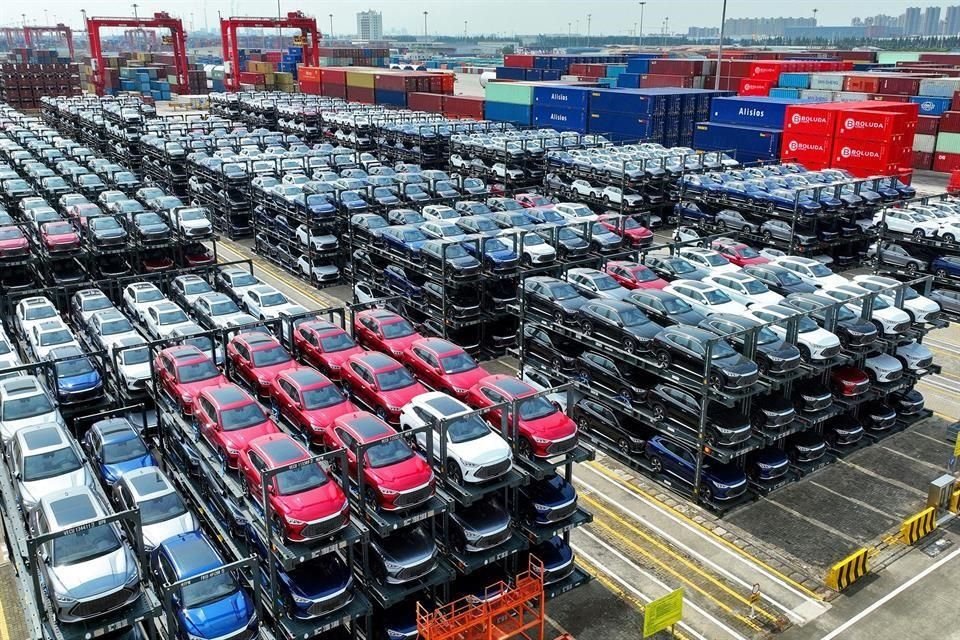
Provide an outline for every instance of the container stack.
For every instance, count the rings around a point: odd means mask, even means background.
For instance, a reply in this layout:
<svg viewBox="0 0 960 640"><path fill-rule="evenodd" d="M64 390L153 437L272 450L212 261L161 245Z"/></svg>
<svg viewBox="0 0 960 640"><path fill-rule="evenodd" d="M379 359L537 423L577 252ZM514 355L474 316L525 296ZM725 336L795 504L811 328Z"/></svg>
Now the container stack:
<svg viewBox="0 0 960 640"><path fill-rule="evenodd" d="M787 108L781 147L781 160L799 162L813 170L829 167L845 169L858 176L893 175L909 172L912 166L914 137L918 129L919 107L916 103L898 102L864 101L853 103L831 103L792 105Z"/></svg>
<svg viewBox="0 0 960 640"><path fill-rule="evenodd" d="M56 95L81 95L80 78L77 65L57 62L47 63L0 63L0 100L17 109L40 109L40 99L45 96Z"/></svg>
<svg viewBox="0 0 960 640"><path fill-rule="evenodd" d="M119 93L136 94L154 101L169 100L177 91L177 78L174 57L169 53L136 52L116 55L104 55L105 94L114 95ZM208 83L207 65L195 63L188 58L188 72L185 93L191 95L205 94L216 87ZM92 65L89 58L84 58L79 65L80 80L83 90L94 93ZM219 85L222 90L222 66Z"/></svg>
<svg viewBox="0 0 960 640"><path fill-rule="evenodd" d="M337 97L357 102L408 108L409 95L415 93L436 94L442 97L451 95L454 90L455 76L450 72L419 72L394 69L363 67L310 67L303 65L298 68L300 92ZM443 110L443 104L434 100L433 104ZM429 102L430 99L417 98Z"/></svg>
<svg viewBox="0 0 960 640"><path fill-rule="evenodd" d="M737 159L742 162L770 162L779 158L784 124L788 107L800 103L797 99L745 96L718 97L712 101L709 121L696 123L692 146L699 150L734 151Z"/></svg>
<svg viewBox="0 0 960 640"><path fill-rule="evenodd" d="M520 126L529 126L533 124L534 89L537 84L524 82L489 82L485 90L485 117L490 120L508 122Z"/></svg>
<svg viewBox="0 0 960 640"><path fill-rule="evenodd" d="M10 62L24 64L68 64L72 62L71 58L64 56L60 56L56 49L37 49L31 48L19 47L11 49L6 55L6 60Z"/></svg>
<svg viewBox="0 0 960 640"><path fill-rule="evenodd" d="M385 48L341 47L318 47L319 61L319 66L326 67L360 66L365 67L387 67L389 62L389 49Z"/></svg>
<svg viewBox="0 0 960 640"><path fill-rule="evenodd" d="M671 87L703 89L711 87L715 69L715 61L704 59L657 58L649 60L649 72L639 76L639 88L654 88Z"/></svg>
<svg viewBox="0 0 960 640"><path fill-rule="evenodd" d="M785 98L800 98L799 90L809 89L811 73L840 71L847 68L852 69L852 63L830 60L754 60L752 61L730 61L730 71L742 72L746 69L746 76L741 78L737 89L740 95L751 96L769 96ZM772 93L776 87L784 90Z"/></svg>
<svg viewBox="0 0 960 640"><path fill-rule="evenodd" d="M621 88L640 88L640 80L641 76L650 74L650 60L661 57L659 53L650 53L648 54L631 54L628 58L625 70L618 75L616 79L616 87Z"/></svg>
<svg viewBox="0 0 960 640"><path fill-rule="evenodd" d="M439 113L452 118L467 118L477 120L484 120L485 104L485 98L470 96L458 96L421 92L412 92L407 94L407 107L412 110Z"/></svg>
<svg viewBox="0 0 960 640"><path fill-rule="evenodd" d="M618 75L626 70L627 56L621 55L588 56L566 55L537 55L515 54L505 56L503 65L496 68L498 80L531 81L554 81L564 79L594 79L611 78L611 83ZM562 76L575 76L575 78L566 78Z"/></svg>

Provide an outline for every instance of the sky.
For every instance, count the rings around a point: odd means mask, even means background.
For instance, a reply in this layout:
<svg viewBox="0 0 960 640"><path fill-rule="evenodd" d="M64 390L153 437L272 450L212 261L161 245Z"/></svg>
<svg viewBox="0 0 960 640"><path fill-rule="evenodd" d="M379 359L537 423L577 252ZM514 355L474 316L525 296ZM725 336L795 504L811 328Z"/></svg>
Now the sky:
<svg viewBox="0 0 960 640"><path fill-rule="evenodd" d="M463 34L466 20L468 33L530 34L541 33L567 33L569 27L575 32L586 33L589 12L591 34L615 35L632 33L634 23L640 21L640 5L634 0L450 0L389 0L302 2L279 0L283 12L300 9L306 13L317 15L322 32L329 30L329 14L334 14L334 34L349 34L356 31L356 12L369 9L382 11L385 33L403 29L412 34L423 34L423 11L428 11L428 33L433 34ZM926 0L728 0L727 14L728 18L751 17L811 17L816 7L818 22L825 25L847 25L854 16L864 17L881 13L898 16L907 6L927 6ZM115 0L41 0L35 4L2 0L0 4L0 25L20 25L25 11L28 23L37 24L63 22L78 28L81 23L80 8L92 16L134 15L132 6ZM141 16L164 10L183 19L189 31L192 16L194 28L215 27L218 14L254 16L276 15L277 7L273 0L139 0L138 11ZM688 26L719 26L723 0L647 0L644 10L643 33L660 33L666 18L671 33L685 33ZM960 0L953 0L948 4L960 4Z"/></svg>

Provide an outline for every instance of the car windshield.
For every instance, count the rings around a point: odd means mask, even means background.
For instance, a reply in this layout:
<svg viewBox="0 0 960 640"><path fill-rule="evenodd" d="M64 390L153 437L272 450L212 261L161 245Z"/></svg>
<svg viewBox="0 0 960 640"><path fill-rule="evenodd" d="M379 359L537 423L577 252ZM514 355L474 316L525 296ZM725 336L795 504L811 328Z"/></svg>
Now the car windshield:
<svg viewBox="0 0 960 640"><path fill-rule="evenodd" d="M505 251L511 249L503 242L494 238L495 239L489 239L485 242L484 247L485 252L499 251Z"/></svg>
<svg viewBox="0 0 960 640"><path fill-rule="evenodd" d="M708 289L701 292L708 304L714 305L719 304L724 304L731 301L728 295L719 289Z"/></svg>
<svg viewBox="0 0 960 640"><path fill-rule="evenodd" d="M710 265L714 267L724 266L730 263L721 255L717 253L707 253L705 254L701 254L704 260Z"/></svg>
<svg viewBox="0 0 960 640"><path fill-rule="evenodd" d="M575 288L568 284L564 283L559 283L550 287L550 291L554 299L559 301L571 299L578 297L580 295Z"/></svg>
<svg viewBox="0 0 960 640"><path fill-rule="evenodd" d="M528 420L533 420L549 416L557 411L556 407L543 396L536 397L521 401L519 408L519 414L521 419Z"/></svg>
<svg viewBox="0 0 960 640"><path fill-rule="evenodd" d="M195 608L208 603L223 599L234 593L237 589L234 579L231 574L221 574L186 586L180 590L184 608Z"/></svg>
<svg viewBox="0 0 960 640"><path fill-rule="evenodd" d="M206 222L207 218L203 211L196 209L189 209L179 213L179 217L183 220L189 221L198 220L205 220Z"/></svg>
<svg viewBox="0 0 960 640"><path fill-rule="evenodd" d="M175 324L183 323L188 321L186 314L180 309L176 309L174 310L158 312L158 323L162 325Z"/></svg>
<svg viewBox="0 0 960 640"><path fill-rule="evenodd" d="M227 315L240 312L238 307L232 300L227 299L215 302L210 305L210 314L214 316Z"/></svg>
<svg viewBox="0 0 960 640"><path fill-rule="evenodd" d="M722 340L718 340L712 344L712 356L715 358L724 358L734 356L737 354L729 344Z"/></svg>
<svg viewBox="0 0 960 640"><path fill-rule="evenodd" d="M321 349L327 353L336 352L352 348L357 345L350 336L344 332L341 332L319 338Z"/></svg>
<svg viewBox="0 0 960 640"><path fill-rule="evenodd" d="M195 363L182 364L178 367L178 371L180 382L185 383L190 383L210 379L219 376L220 372L210 359L194 362Z"/></svg>
<svg viewBox="0 0 960 640"><path fill-rule="evenodd" d="M59 234L57 235L75 233L75 229L70 223L64 222L56 222L45 225L45 231L49 234Z"/></svg>
<svg viewBox="0 0 960 640"><path fill-rule="evenodd" d="M142 525L149 525L167 521L181 516L187 513L187 509L182 500L176 492L171 492L150 500L146 500L138 503L140 510Z"/></svg>
<svg viewBox="0 0 960 640"><path fill-rule="evenodd" d="M8 342L0 338L0 355L5 355L11 352L11 348Z"/></svg>
<svg viewBox="0 0 960 640"><path fill-rule="evenodd" d="M427 240L425 235L420 231L416 229L412 229L403 232L402 237L405 242L418 242ZM449 227L439 227L441 234L444 234L445 231L449 231Z"/></svg>
<svg viewBox="0 0 960 640"><path fill-rule="evenodd" d="M123 365L134 365L147 363L149 360L149 350L146 346L121 351L119 356Z"/></svg>
<svg viewBox="0 0 960 640"><path fill-rule="evenodd" d="M44 393L22 398L9 398L3 404L3 417L4 421L25 419L49 413L54 410L53 406L49 398Z"/></svg>
<svg viewBox="0 0 960 640"><path fill-rule="evenodd" d="M290 355L280 345L275 345L265 349L254 351L252 357L254 365L258 367L263 366L271 366L287 362L291 360Z"/></svg>
<svg viewBox="0 0 960 640"><path fill-rule="evenodd" d="M818 329L818 324L809 317L805 315L797 316L798 320L798 333L806 333L814 331Z"/></svg>
<svg viewBox="0 0 960 640"><path fill-rule="evenodd" d="M413 457L414 453L410 448L403 440L395 438L390 440L373 445L366 452L368 466L375 468L385 467L403 462Z"/></svg>
<svg viewBox="0 0 960 640"><path fill-rule="evenodd" d="M200 280L198 281L194 281L187 283L184 287L184 293L187 295L198 295L212 291L212 287L205 281Z"/></svg>
<svg viewBox="0 0 960 640"><path fill-rule="evenodd" d="M53 317L58 315L56 309L51 306L41 305L43 306L38 306L28 307L25 311L25 320L38 320Z"/></svg>
<svg viewBox="0 0 960 640"><path fill-rule="evenodd" d="M440 358L443 370L447 374L455 374L475 369L478 366L476 362L471 356L464 352L461 352Z"/></svg>
<svg viewBox="0 0 960 640"><path fill-rule="evenodd" d="M808 268L811 274L816 277L826 277L832 275L833 273L831 270L822 264L816 263L809 266Z"/></svg>
<svg viewBox="0 0 960 640"><path fill-rule="evenodd" d="M101 310L109 308L113 306L109 298L102 296L95 296L84 300L81 304L82 311L89 312Z"/></svg>
<svg viewBox="0 0 960 640"><path fill-rule="evenodd" d="M55 567L76 564L114 552L121 548L121 543L113 524L99 524L87 529L83 529L67 535L56 538L52 541L52 561Z"/></svg>
<svg viewBox="0 0 960 640"><path fill-rule="evenodd" d="M456 443L462 443L478 439L490 434L490 430L484 420L477 415L470 415L456 418L447 423L447 433L451 442Z"/></svg>
<svg viewBox="0 0 960 640"><path fill-rule="evenodd" d="M468 255L465 249L461 245L457 244L450 244L452 245L447 245L445 253L446 258L459 258L464 257Z"/></svg>
<svg viewBox="0 0 960 640"><path fill-rule="evenodd" d="M415 333L413 327L405 320L398 320L400 321L382 324L381 328L384 338L389 339L404 337Z"/></svg>
<svg viewBox="0 0 960 640"><path fill-rule="evenodd" d="M18 238L22 238L23 234L19 228L13 227L5 227L0 229L0 240L8 240Z"/></svg>
<svg viewBox="0 0 960 640"><path fill-rule="evenodd" d="M254 403L250 403L242 406L222 411L220 416L222 425L225 431L231 431L245 429L265 422L267 418L260 406Z"/></svg>
<svg viewBox="0 0 960 640"><path fill-rule="evenodd" d="M798 276L793 273L789 271L782 271L777 274L779 279L780 283L785 286L794 286L802 283L802 280Z"/></svg>
<svg viewBox="0 0 960 640"><path fill-rule="evenodd" d="M135 299L137 303L147 303L165 299L163 295L158 289L152 288L139 290L135 294Z"/></svg>
<svg viewBox="0 0 960 640"><path fill-rule="evenodd" d="M620 286L615 279L607 275L600 276L593 277L593 281L598 291L605 291L619 289Z"/></svg>
<svg viewBox="0 0 960 640"><path fill-rule="evenodd" d="M40 345L45 346L64 343L73 341L73 337L69 330L65 328L46 332L40 334Z"/></svg>
<svg viewBox="0 0 960 640"><path fill-rule="evenodd" d="M649 318L641 311L638 309L627 308L619 311L620 318L625 326L640 326L650 323Z"/></svg>
<svg viewBox="0 0 960 640"><path fill-rule="evenodd" d="M738 252L741 258L752 259L760 256L758 251L751 247L743 247L738 250Z"/></svg>
<svg viewBox="0 0 960 640"><path fill-rule="evenodd" d="M779 341L778 336L773 331L766 327L762 327L758 332L757 337L757 345L766 345Z"/></svg>
<svg viewBox="0 0 960 640"><path fill-rule="evenodd" d="M57 376L63 378L84 375L94 372L95 370L91 362L88 358L75 358L77 359L62 361L55 364Z"/></svg>
<svg viewBox="0 0 960 640"><path fill-rule="evenodd" d="M398 367L398 368L376 374L376 378L381 391L390 391L407 387L416 383L405 367Z"/></svg>
<svg viewBox="0 0 960 640"><path fill-rule="evenodd" d="M121 228L121 226L117 220L108 216L99 217L91 221L93 228L99 230L108 230Z"/></svg>
<svg viewBox="0 0 960 640"><path fill-rule="evenodd" d="M131 437L125 440L109 443L104 445L102 454L104 463L111 464L122 462L142 457L149 454L142 440L138 437Z"/></svg>
<svg viewBox="0 0 960 640"><path fill-rule="evenodd" d="M261 306L267 307L280 305L288 303L288 301L282 293L277 292L275 293L271 293L261 296Z"/></svg>
<svg viewBox="0 0 960 640"><path fill-rule="evenodd" d="M117 318L119 319L101 322L101 335L110 335L129 332L133 331L133 328L129 320L125 318Z"/></svg>
<svg viewBox="0 0 960 640"><path fill-rule="evenodd" d="M760 280L752 279L742 281L742 285L748 294L755 295L761 294L769 292L769 289Z"/></svg>
<svg viewBox="0 0 960 640"><path fill-rule="evenodd" d="M321 487L330 480L319 464L309 464L298 468L289 469L278 474L275 479L279 495L286 496L293 495Z"/></svg>
<svg viewBox="0 0 960 640"><path fill-rule="evenodd" d="M25 457L23 461L22 481L28 482L41 480L73 472L83 467L81 461L72 446Z"/></svg>
<svg viewBox="0 0 960 640"><path fill-rule="evenodd" d="M325 408L339 404L345 401L345 397L341 394L336 385L331 384L318 388L302 391L303 405L306 410L313 410Z"/></svg>
<svg viewBox="0 0 960 640"><path fill-rule="evenodd" d="M325 195L319 194L311 194L306 196L306 204L309 206L316 206L325 204L329 204L329 200Z"/></svg>
<svg viewBox="0 0 960 640"><path fill-rule="evenodd" d="M231 283L233 287L242 287L260 284L259 280L251 274L238 274L232 276Z"/></svg>

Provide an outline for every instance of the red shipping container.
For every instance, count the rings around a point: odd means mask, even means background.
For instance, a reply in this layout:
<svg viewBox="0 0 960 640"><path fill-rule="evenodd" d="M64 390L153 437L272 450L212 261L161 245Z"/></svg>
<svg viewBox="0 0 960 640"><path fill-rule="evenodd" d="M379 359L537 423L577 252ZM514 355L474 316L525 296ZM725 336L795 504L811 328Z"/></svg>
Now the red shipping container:
<svg viewBox="0 0 960 640"><path fill-rule="evenodd" d="M240 72L238 76L240 83L246 84L263 85L265 82L265 77L262 73Z"/></svg>
<svg viewBox="0 0 960 640"><path fill-rule="evenodd" d="M786 107L784 127L786 131L801 135L817 135L832 136L835 128L837 110L826 105L798 105Z"/></svg>
<svg viewBox="0 0 960 640"><path fill-rule="evenodd" d="M303 79L299 79L298 84L299 84L300 92L306 94L321 95L321 83Z"/></svg>
<svg viewBox="0 0 960 640"><path fill-rule="evenodd" d="M660 58L656 59L651 59L649 68L650 74L681 76L691 76L708 75L714 71L714 62L705 60L689 60L679 59Z"/></svg>
<svg viewBox="0 0 960 640"><path fill-rule="evenodd" d="M892 140L894 136L903 134L904 121L905 117L900 114L878 111L856 110L845 110L838 114L835 135L844 139L888 142Z"/></svg>
<svg viewBox="0 0 960 640"><path fill-rule="evenodd" d="M933 171L948 173L960 169L960 154L940 153L939 152L934 154L933 165Z"/></svg>
<svg viewBox="0 0 960 640"><path fill-rule="evenodd" d="M781 148L781 161L786 162L799 162L813 170L818 170L830 166L832 141L829 137L820 135L808 135L786 132L782 135Z"/></svg>
<svg viewBox="0 0 960 640"><path fill-rule="evenodd" d="M346 70L335 68L321 68L321 81L324 85L329 84L346 86Z"/></svg>
<svg viewBox="0 0 960 640"><path fill-rule="evenodd" d="M443 94L427 93L412 92L407 94L407 105L409 109L423 111L440 113L443 112L444 98Z"/></svg>
<svg viewBox="0 0 960 640"><path fill-rule="evenodd" d="M750 70L748 77L760 80L778 81L781 73L786 72L791 65L783 61L767 60L755 61L751 63Z"/></svg>
<svg viewBox="0 0 960 640"><path fill-rule="evenodd" d="M960 133L960 111L947 111L941 116L938 129L939 132L956 133ZM920 133L919 126L917 132Z"/></svg>
<svg viewBox="0 0 960 640"><path fill-rule="evenodd" d="M933 160L934 154L928 152L912 151L912 158L911 167L915 169L921 169L930 170L933 166Z"/></svg>
<svg viewBox="0 0 960 640"><path fill-rule="evenodd" d="M881 93L880 88L880 78L877 76L856 76L852 75L846 77L844 81L844 90L852 92Z"/></svg>
<svg viewBox="0 0 960 640"><path fill-rule="evenodd" d="M920 62L933 62L954 65L960 65L960 54L942 53L922 53L919 57Z"/></svg>
<svg viewBox="0 0 960 640"><path fill-rule="evenodd" d="M656 74L645 74L640 76L639 85L642 88L659 88L663 87L690 88L695 88L695 77L687 76Z"/></svg>
<svg viewBox="0 0 960 640"><path fill-rule="evenodd" d="M902 154L902 145L895 145L878 143L874 140L865 140L839 139L835 142L832 154L833 166L842 167L857 167L879 169L886 168L895 162L895 158Z"/></svg>
<svg viewBox="0 0 960 640"><path fill-rule="evenodd" d="M892 77L883 77L879 83L879 93L907 96L917 95L919 90L920 80L917 78L903 77L896 78Z"/></svg>
<svg viewBox="0 0 960 640"><path fill-rule="evenodd" d="M417 75L409 73L377 73L374 77L374 87L377 89L401 92L407 92L416 90L417 86Z"/></svg>
<svg viewBox="0 0 960 640"><path fill-rule="evenodd" d="M918 123L915 133L925 135L936 135L941 125L942 118L952 112L945 112L944 116L919 116ZM956 122L955 126L960 126L960 112L954 118ZM956 131L960 132L960 128Z"/></svg>
<svg viewBox="0 0 960 640"><path fill-rule="evenodd" d="M960 91L955 91L952 97L951 110L954 111L960 111Z"/></svg>
<svg viewBox="0 0 960 640"><path fill-rule="evenodd" d="M531 55L512 54L504 56L504 67L527 68L533 68L535 56Z"/></svg>
<svg viewBox="0 0 960 640"><path fill-rule="evenodd" d="M325 82L321 84L322 95L331 97L335 97L343 99L347 99L347 89L346 85L325 83Z"/></svg>
<svg viewBox="0 0 960 640"><path fill-rule="evenodd" d="M875 102L870 106L857 108L866 108L872 111L891 111L905 115L904 125L901 132L912 137L916 130L919 117L919 104L906 102Z"/></svg>
<svg viewBox="0 0 960 640"><path fill-rule="evenodd" d="M346 92L346 99L350 101L371 104L375 104L375 92L374 88L358 87L348 85Z"/></svg>
<svg viewBox="0 0 960 640"><path fill-rule="evenodd" d="M721 76L741 78L749 76L751 67L753 62L749 60L729 60L725 59L720 62L721 72Z"/></svg>
<svg viewBox="0 0 960 640"><path fill-rule="evenodd" d="M483 98L470 96L447 96L444 100L444 115L450 117L469 118L480 120L484 119L484 111L485 101Z"/></svg>
<svg viewBox="0 0 960 640"><path fill-rule="evenodd" d="M440 80L440 89L437 91L430 91L433 92L449 95L453 94L455 85L456 78L454 73L444 72L428 72L430 75L431 88L433 87L436 80L438 77Z"/></svg>
<svg viewBox="0 0 960 640"><path fill-rule="evenodd" d="M318 84L322 83L321 68L317 67L311 67L303 65L298 65L298 79L310 82L314 82Z"/></svg>
<svg viewBox="0 0 960 640"><path fill-rule="evenodd" d="M882 94L871 94L870 100L882 102L901 102L904 100L904 96L900 95Z"/></svg>
<svg viewBox="0 0 960 640"><path fill-rule="evenodd" d="M776 86L776 81L770 80L759 80L751 78L744 78L739 82L738 93L742 96L768 96L772 88Z"/></svg>

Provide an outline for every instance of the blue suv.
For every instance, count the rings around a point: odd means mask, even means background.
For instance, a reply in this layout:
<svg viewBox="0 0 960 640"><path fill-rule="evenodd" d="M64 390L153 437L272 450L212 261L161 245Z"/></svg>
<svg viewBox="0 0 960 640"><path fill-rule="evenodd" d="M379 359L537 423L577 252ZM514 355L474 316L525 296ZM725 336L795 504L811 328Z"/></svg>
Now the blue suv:
<svg viewBox="0 0 960 640"><path fill-rule="evenodd" d="M684 446L660 436L655 436L647 441L645 453L654 472L670 476L688 486L692 486L695 479L696 457L693 451ZM748 487L747 479L743 472L735 466L720 464L710 461L705 461L702 470L700 495L707 502L731 500L745 493Z"/></svg>
<svg viewBox="0 0 960 640"><path fill-rule="evenodd" d="M231 571L183 587L174 602L177 629L175 637L179 640L203 640L227 637L238 640L250 640L257 635L257 622L254 604L250 596L238 583ZM159 585L168 585L218 569L225 564L207 538L201 532L191 532L172 537L160 544L151 556L150 562L152 575Z"/></svg>
<svg viewBox="0 0 960 640"><path fill-rule="evenodd" d="M84 436L83 445L90 457L94 468L104 483L113 488L123 473L144 467L159 465L146 446L139 433L125 418L111 418L94 423Z"/></svg>

